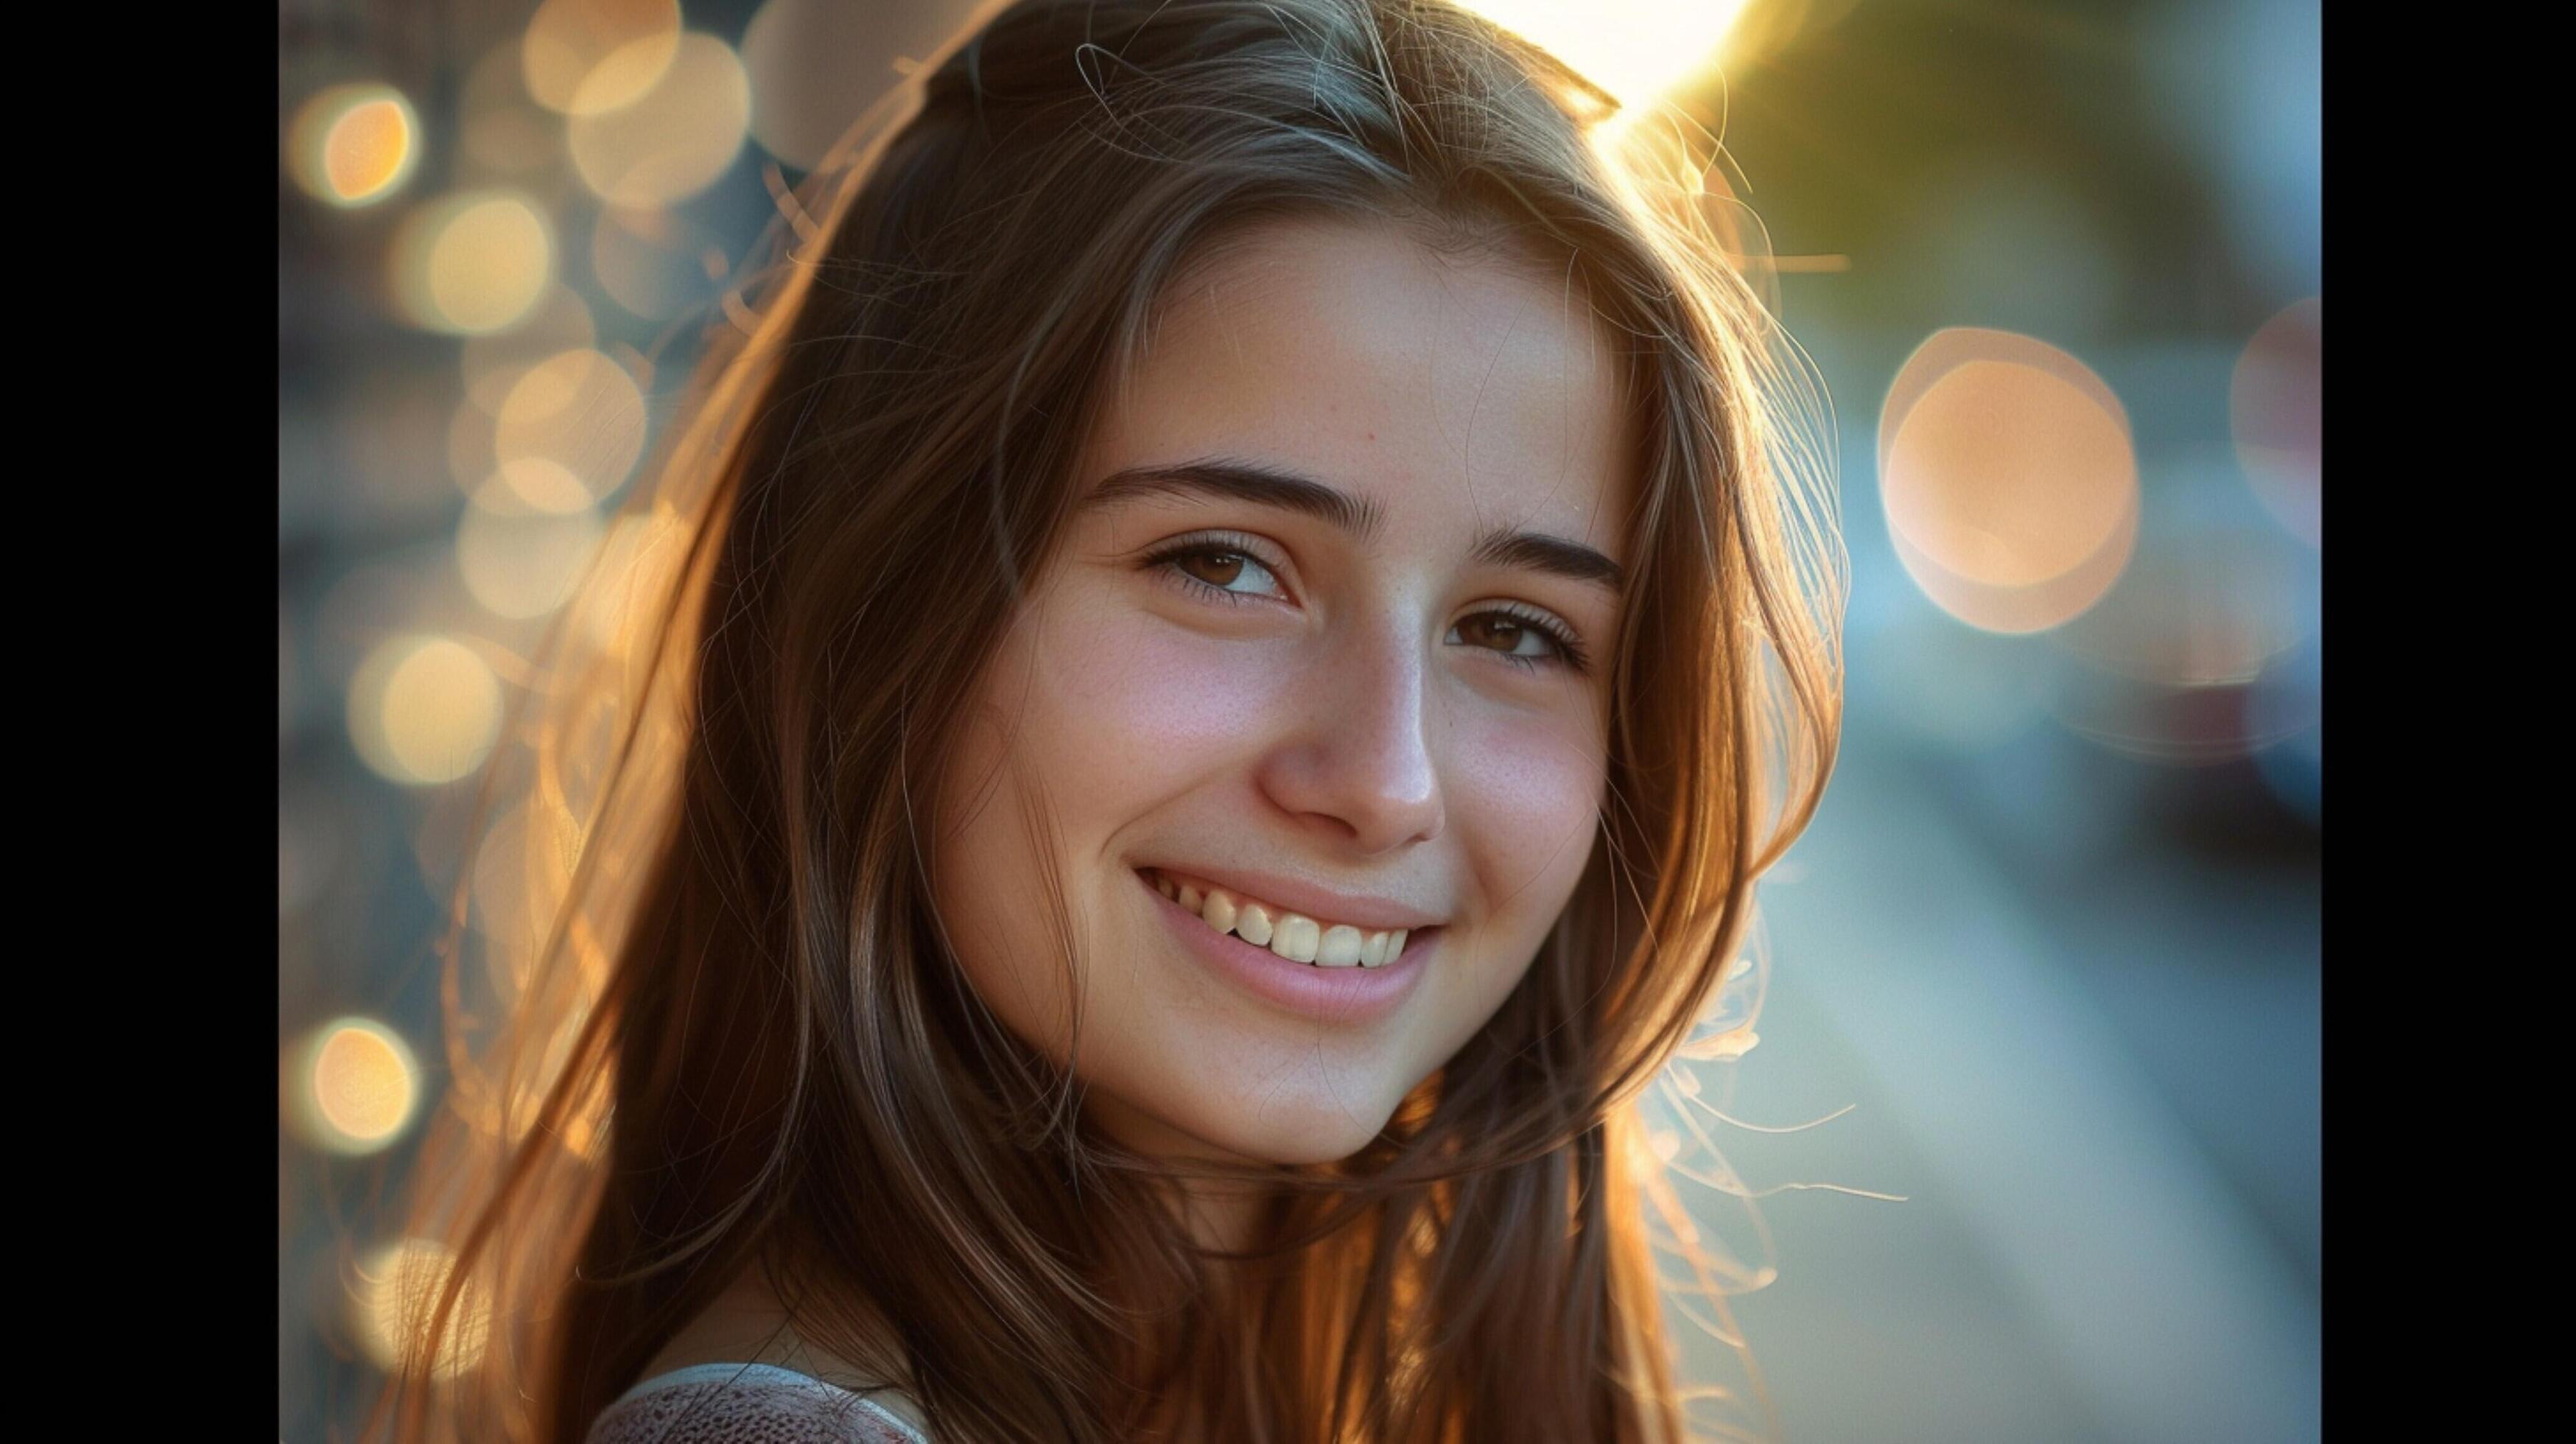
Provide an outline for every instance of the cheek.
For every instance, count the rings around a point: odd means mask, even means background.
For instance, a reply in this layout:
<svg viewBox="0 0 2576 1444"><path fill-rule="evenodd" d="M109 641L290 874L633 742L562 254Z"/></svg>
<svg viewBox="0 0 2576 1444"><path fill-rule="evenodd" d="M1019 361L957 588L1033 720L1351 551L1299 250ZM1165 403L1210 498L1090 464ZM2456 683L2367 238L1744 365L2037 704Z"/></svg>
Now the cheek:
<svg viewBox="0 0 2576 1444"><path fill-rule="evenodd" d="M1034 853L1048 841L1028 832L1032 792L1042 790L1063 850L1058 863L1070 888L1114 885L1090 866L1115 850L1131 825L1209 773L1249 754L1283 680L1245 655L1251 649L1214 645L1125 607L1088 603L1059 594L1012 629L991 660L963 726L954 768L943 794L949 823L942 840L942 913L953 920L984 920L984 942L960 937L973 972L1001 972L990 958L1029 955L1043 937L1032 912L1045 862Z"/></svg>
<svg viewBox="0 0 2576 1444"><path fill-rule="evenodd" d="M939 906L971 984L1010 1028L1063 1063L1071 1016L1071 984L1042 910L1041 876L1060 875L1077 910L1131 885L1122 871L1102 867L1166 801L1257 754L1263 723L1291 682L1244 647L1190 634L1140 611L1132 602L1088 601L1059 592L1013 628L993 657L962 727L954 769L942 787L947 822L940 841ZM1112 987L1087 998L1087 1050L1095 1059L1121 1054L1135 1024L1127 990ZM1052 816L1057 839L1031 833L1031 816ZM1051 860L1036 855L1050 845L1060 850Z"/></svg>
<svg viewBox="0 0 2576 1444"><path fill-rule="evenodd" d="M1502 712L1479 714L1459 727L1448 768L1450 826L1460 827L1483 894L1496 910L1490 920L1501 929L1540 932L1553 922L1588 861L1598 824L1605 770L1600 739L1564 719Z"/></svg>
<svg viewBox="0 0 2576 1444"><path fill-rule="evenodd" d="M1037 758L1061 801L1069 841L1110 845L1119 830L1216 768L1251 761L1294 678L1273 664L1267 649L1196 635L1162 621L1130 601L1107 600L1057 608L1036 628L1026 751Z"/></svg>

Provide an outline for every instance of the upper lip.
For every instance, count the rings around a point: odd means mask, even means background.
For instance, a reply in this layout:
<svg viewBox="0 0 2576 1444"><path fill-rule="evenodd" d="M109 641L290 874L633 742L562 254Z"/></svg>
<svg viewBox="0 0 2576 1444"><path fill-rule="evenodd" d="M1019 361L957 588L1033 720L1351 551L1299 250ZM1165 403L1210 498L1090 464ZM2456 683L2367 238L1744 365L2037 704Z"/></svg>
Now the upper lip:
<svg viewBox="0 0 2576 1444"><path fill-rule="evenodd" d="M1419 930L1441 925L1443 919L1386 896L1339 891L1270 872L1182 863L1143 865L1179 879L1215 884L1238 896L1284 907L1322 921L1381 930Z"/></svg>

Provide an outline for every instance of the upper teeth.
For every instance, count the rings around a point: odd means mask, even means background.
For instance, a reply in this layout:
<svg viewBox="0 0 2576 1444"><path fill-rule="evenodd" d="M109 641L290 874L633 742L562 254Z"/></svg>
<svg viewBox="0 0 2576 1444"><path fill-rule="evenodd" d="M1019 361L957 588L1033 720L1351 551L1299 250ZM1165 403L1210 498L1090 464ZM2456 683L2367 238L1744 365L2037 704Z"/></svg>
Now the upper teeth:
<svg viewBox="0 0 2576 1444"><path fill-rule="evenodd" d="M1152 878L1157 889L1221 933L1230 932L1287 960L1327 967L1379 967L1400 957L1409 929L1368 931L1351 925L1324 923L1310 917L1213 887L1204 890L1157 872Z"/></svg>

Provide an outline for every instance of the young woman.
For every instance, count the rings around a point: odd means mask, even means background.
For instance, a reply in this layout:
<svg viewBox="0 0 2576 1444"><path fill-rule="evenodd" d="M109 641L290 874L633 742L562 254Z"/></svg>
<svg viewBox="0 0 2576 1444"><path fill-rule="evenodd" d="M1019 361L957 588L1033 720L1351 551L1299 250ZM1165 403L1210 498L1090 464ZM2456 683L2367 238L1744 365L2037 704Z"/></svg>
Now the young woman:
<svg viewBox="0 0 2576 1444"><path fill-rule="evenodd" d="M1809 396L1708 212L1696 156L1660 173L1598 141L1607 98L1491 24L1430 0L1026 0L987 14L844 146L704 380L632 535L669 537L673 566L608 568L560 634L524 776L491 774L555 883L542 945L454 973L454 1027L501 1020L422 1162L419 1220L457 1259L419 1358L378 1417L409 1438L1646 1442L1684 1437L1648 1216L1696 1253L1636 1127L1635 1098L1700 1025L1745 940L1756 879L1812 813L1839 733L1841 566L1828 489L1793 423ZM639 613L635 577L668 578Z"/></svg>

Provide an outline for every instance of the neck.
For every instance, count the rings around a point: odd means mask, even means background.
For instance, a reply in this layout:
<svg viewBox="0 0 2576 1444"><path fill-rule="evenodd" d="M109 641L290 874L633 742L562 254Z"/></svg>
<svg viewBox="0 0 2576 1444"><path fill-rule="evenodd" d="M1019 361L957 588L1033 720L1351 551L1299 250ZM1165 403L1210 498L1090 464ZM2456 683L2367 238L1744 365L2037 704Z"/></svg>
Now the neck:
<svg viewBox="0 0 2576 1444"><path fill-rule="evenodd" d="M1253 1245L1271 1190L1260 1184L1219 1180L1177 1179L1182 1215L1193 1243L1203 1250L1237 1253ZM1095 1091L1086 1100L1086 1113L1099 1129L1120 1144L1149 1158L1246 1164L1254 1161L1207 1143L1122 1102Z"/></svg>

